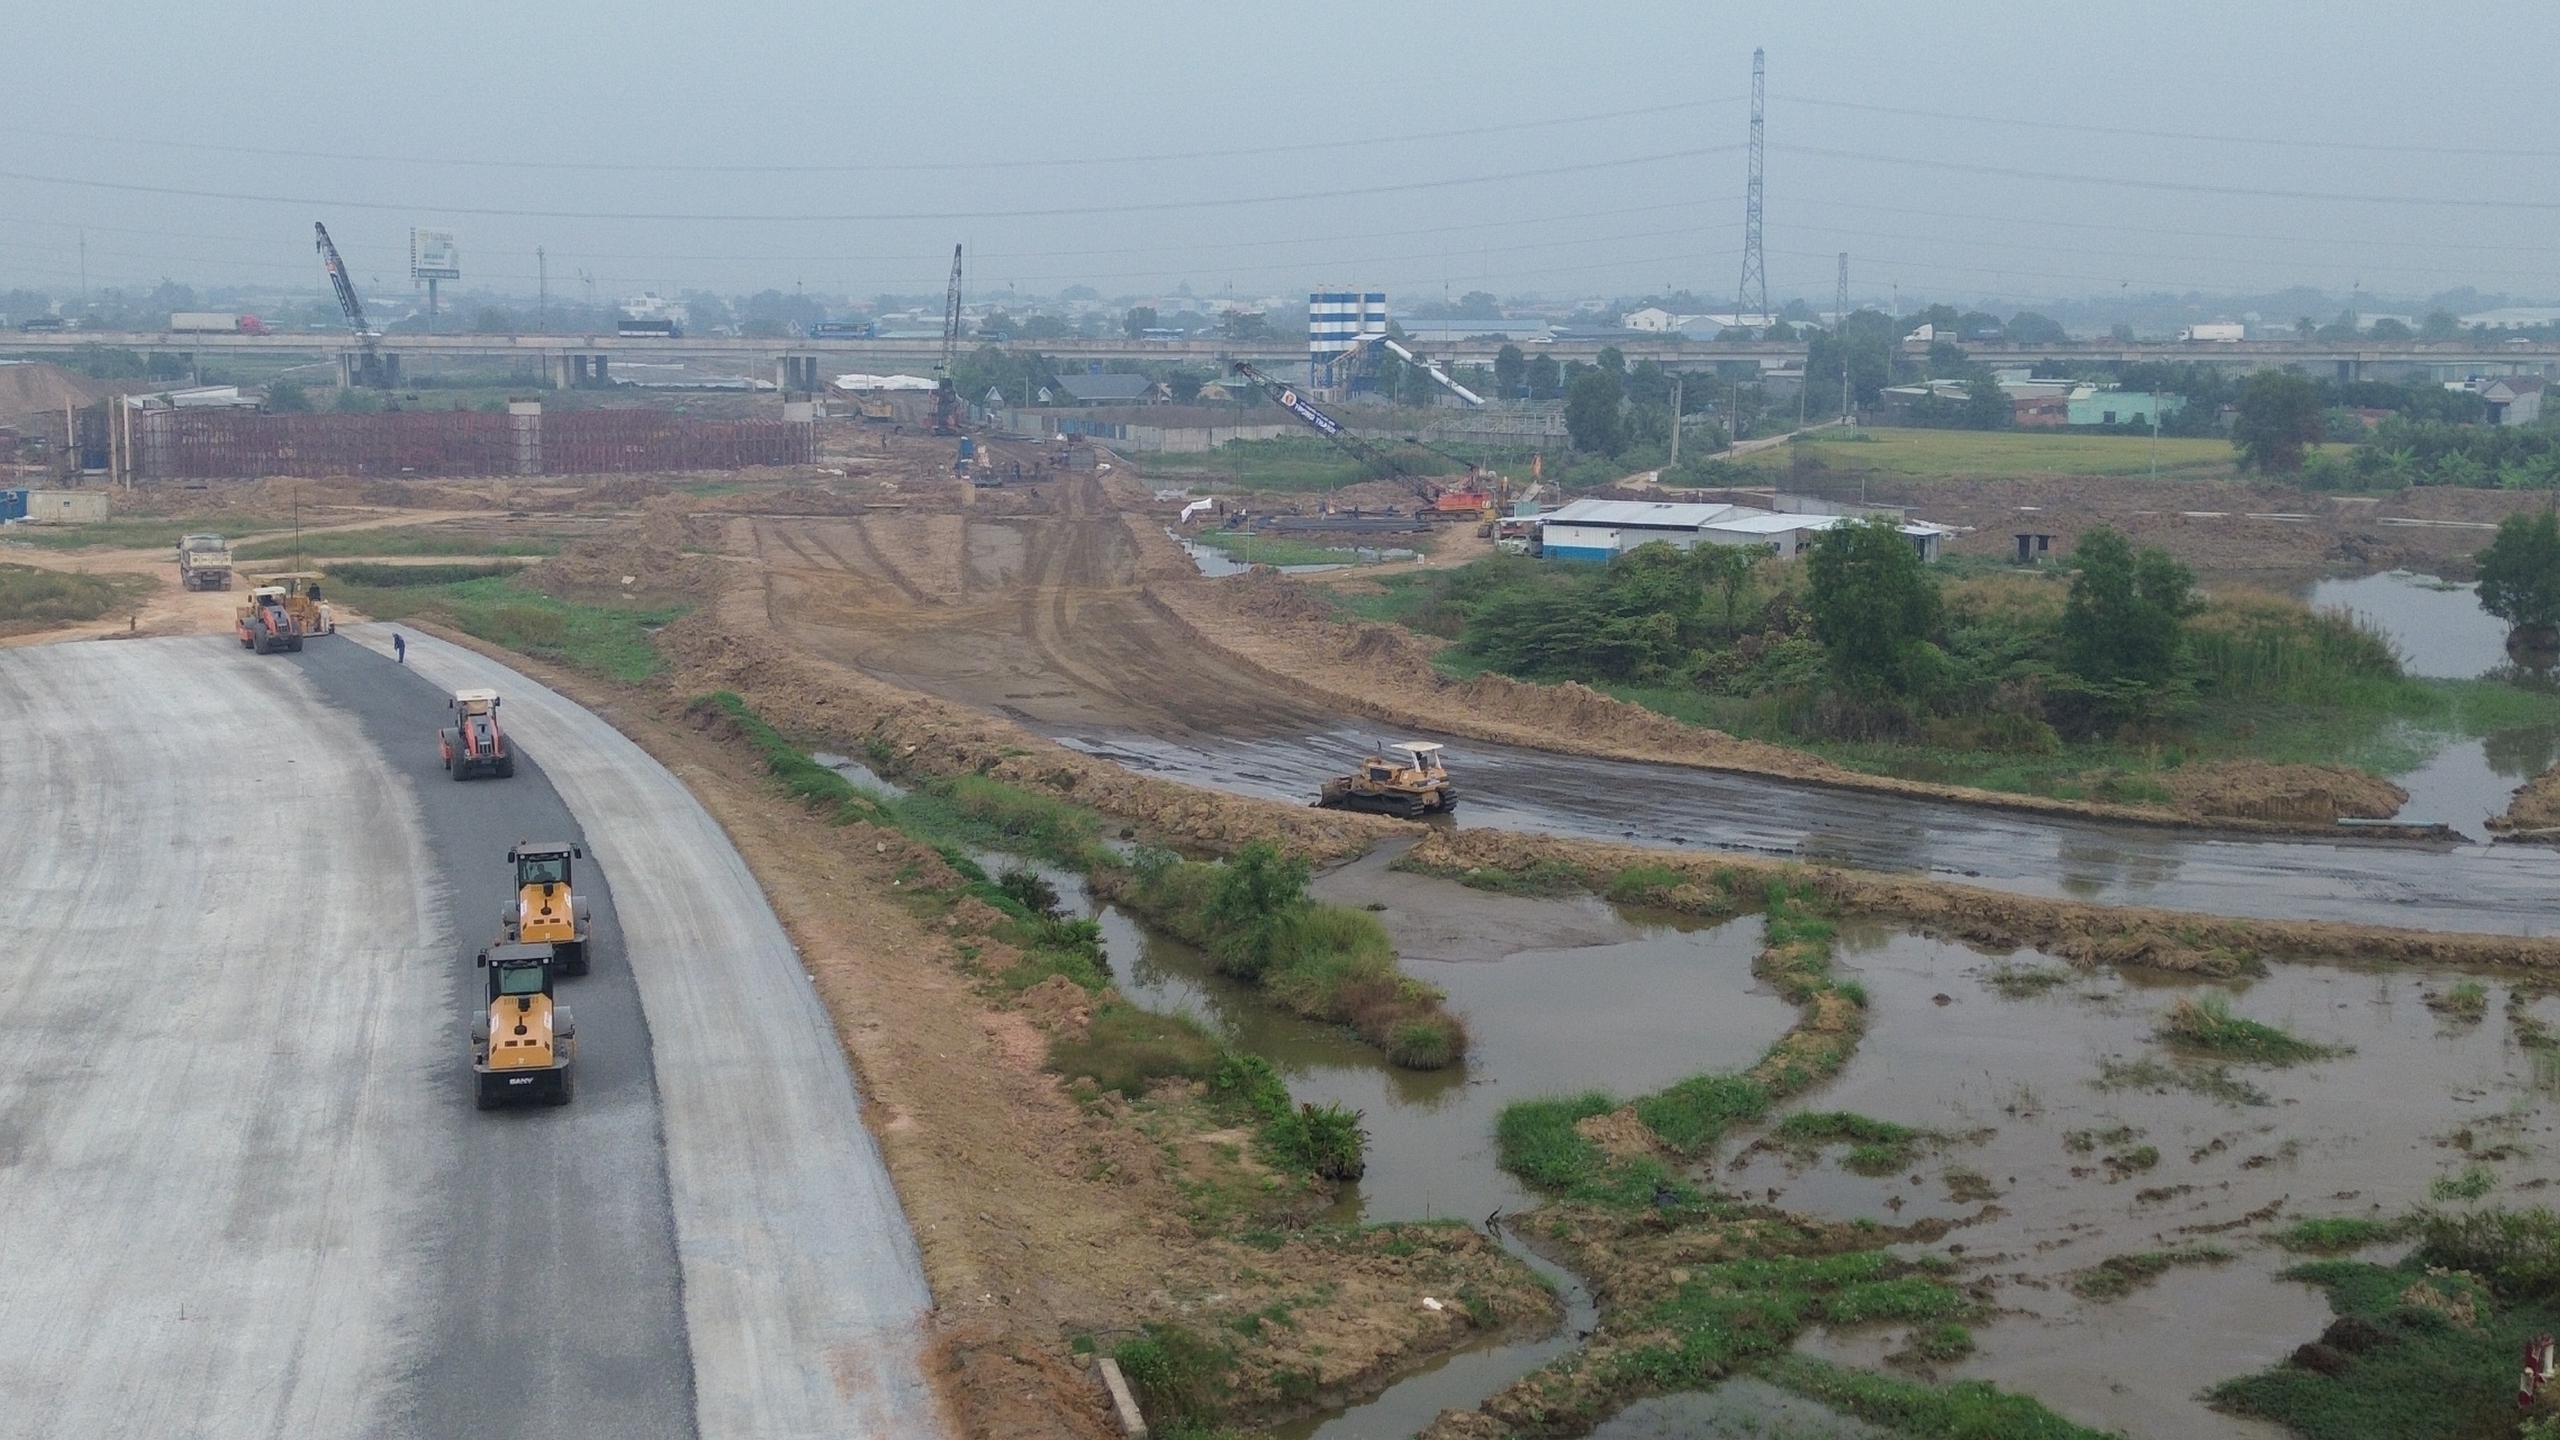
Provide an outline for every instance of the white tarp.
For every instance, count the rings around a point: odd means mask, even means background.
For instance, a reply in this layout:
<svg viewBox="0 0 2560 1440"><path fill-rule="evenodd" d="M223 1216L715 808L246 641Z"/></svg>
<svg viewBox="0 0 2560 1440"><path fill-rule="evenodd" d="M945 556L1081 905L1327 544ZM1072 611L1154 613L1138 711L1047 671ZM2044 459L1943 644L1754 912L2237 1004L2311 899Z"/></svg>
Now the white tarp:
<svg viewBox="0 0 2560 1440"><path fill-rule="evenodd" d="M937 382L929 378L907 375L882 375L851 373L838 376L832 383L834 388L849 392L874 391L930 391L937 388Z"/></svg>

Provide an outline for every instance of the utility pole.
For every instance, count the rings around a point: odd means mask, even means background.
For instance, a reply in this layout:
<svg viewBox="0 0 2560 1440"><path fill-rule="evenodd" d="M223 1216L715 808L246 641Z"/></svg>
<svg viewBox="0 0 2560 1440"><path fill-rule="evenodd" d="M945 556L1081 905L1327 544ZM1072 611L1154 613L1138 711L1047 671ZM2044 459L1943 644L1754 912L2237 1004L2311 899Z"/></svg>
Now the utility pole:
<svg viewBox="0 0 2560 1440"><path fill-rule="evenodd" d="M1745 315L1759 317L1765 325L1769 310L1763 251L1763 195L1765 80L1765 50L1754 48L1749 129L1744 257L1737 307Z"/></svg>
<svg viewBox="0 0 2560 1440"><path fill-rule="evenodd" d="M538 306L537 333L548 334L547 314L547 255L544 247L537 246L538 287Z"/></svg>
<svg viewBox="0 0 2560 1440"><path fill-rule="evenodd" d="M1676 468L1679 461L1683 392L1683 377L1675 371L1673 378L1673 398L1669 455L1666 468Z"/></svg>
<svg viewBox="0 0 2560 1440"><path fill-rule="evenodd" d="M1841 418L1844 425L1849 423L1851 416L1851 392L1849 356L1846 344L1846 323L1848 316L1848 252L1839 252L1835 310L1837 346L1842 372L1842 395Z"/></svg>

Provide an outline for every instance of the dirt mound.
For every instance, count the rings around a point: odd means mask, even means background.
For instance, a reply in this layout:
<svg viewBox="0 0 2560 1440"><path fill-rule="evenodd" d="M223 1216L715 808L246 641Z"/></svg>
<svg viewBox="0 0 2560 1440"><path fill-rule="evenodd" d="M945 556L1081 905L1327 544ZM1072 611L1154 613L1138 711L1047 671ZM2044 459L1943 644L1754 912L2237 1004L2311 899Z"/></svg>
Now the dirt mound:
<svg viewBox="0 0 2560 1440"><path fill-rule="evenodd" d="M0 423L22 423L48 415L56 419L55 438L60 439L59 417L66 404L85 407L126 388L41 362L0 364Z"/></svg>
<svg viewBox="0 0 2560 1440"><path fill-rule="evenodd" d="M723 564L716 556L722 544L722 526L716 519L689 517L673 506L655 506L642 526L572 543L528 572L533 583L546 593L565 598L612 596L651 599L703 599L715 594L726 577Z"/></svg>
<svg viewBox="0 0 2560 1440"><path fill-rule="evenodd" d="M1257 565L1241 576L1228 580L1225 601L1235 613L1266 619L1283 620L1328 621L1334 618L1333 606L1304 583L1269 566Z"/></svg>
<svg viewBox="0 0 2560 1440"><path fill-rule="evenodd" d="M1097 996L1061 975L1054 975L1026 989L1015 998L1014 1004L1039 1030L1063 1039L1078 1040L1083 1038L1091 1022L1093 1011L1099 1005L1116 1002L1117 992L1106 990Z"/></svg>
<svg viewBox="0 0 2560 1440"><path fill-rule="evenodd" d="M1613 1162L1653 1155L1657 1149L1654 1132L1643 1123L1631 1105L1600 1115L1586 1117L1574 1123L1576 1133L1590 1142Z"/></svg>
<svg viewBox="0 0 2560 1440"><path fill-rule="evenodd" d="M2351 767L2335 765L2282 765L2253 760L2237 760L2182 767L2160 773L2180 808L2204 817L2298 824L2333 824L2342 818L2388 819L2408 800L2407 791L2389 781Z"/></svg>
<svg viewBox="0 0 2560 1440"><path fill-rule="evenodd" d="M1478 712L1556 734L1687 747L1731 742L1723 732L1696 728L1603 694L1575 681L1542 686L1487 672L1452 686L1452 697Z"/></svg>
<svg viewBox="0 0 2560 1440"><path fill-rule="evenodd" d="M2505 814L2489 822L2490 830L2511 833L2560 829L2560 765L2543 772L2518 791Z"/></svg>

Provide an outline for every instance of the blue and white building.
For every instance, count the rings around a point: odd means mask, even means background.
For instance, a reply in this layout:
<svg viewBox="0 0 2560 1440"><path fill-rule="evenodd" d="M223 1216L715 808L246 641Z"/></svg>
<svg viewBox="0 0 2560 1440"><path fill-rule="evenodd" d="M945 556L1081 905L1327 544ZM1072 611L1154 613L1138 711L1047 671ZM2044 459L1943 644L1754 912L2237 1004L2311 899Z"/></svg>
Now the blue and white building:
<svg viewBox="0 0 2560 1440"><path fill-rule="evenodd" d="M1329 383L1332 363L1365 340L1384 336L1387 332L1386 295L1382 292L1328 291L1309 294L1309 385L1318 387Z"/></svg>
<svg viewBox="0 0 2560 1440"><path fill-rule="evenodd" d="M1795 558L1820 533L1858 518L1845 514L1772 511L1731 504L1583 499L1541 517L1541 554L1547 559L1606 561L1650 542L1665 542L1684 550L1707 544L1765 549L1782 558ZM1905 519L1898 527L1926 562L1937 559L1949 527Z"/></svg>

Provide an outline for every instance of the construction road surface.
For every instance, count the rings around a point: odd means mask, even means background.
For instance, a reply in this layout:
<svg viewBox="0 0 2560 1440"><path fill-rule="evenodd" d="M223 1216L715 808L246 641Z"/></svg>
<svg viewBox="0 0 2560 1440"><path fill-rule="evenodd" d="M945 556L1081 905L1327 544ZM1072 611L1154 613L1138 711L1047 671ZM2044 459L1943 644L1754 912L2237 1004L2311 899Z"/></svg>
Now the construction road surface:
<svg viewBox="0 0 2560 1440"><path fill-rule="evenodd" d="M0 650L0 877L0 1026L13 1062L0 1076L0 1436L908 1436L942 1429L917 1362L929 1296L832 1029L779 925L728 839L675 779L602 721L502 666L413 634L404 671L355 628L289 656L252 657L221 637ZM504 851L524 838L583 840L595 917L594 973L561 984L579 1019L579 1093L565 1109L474 1111L463 1027L480 991L470 954L491 937L510 887ZM431 739L450 687L495 685L523 761L514 780L451 784Z"/></svg>

